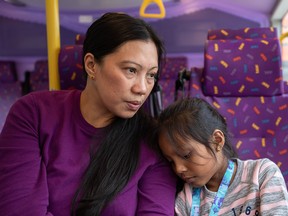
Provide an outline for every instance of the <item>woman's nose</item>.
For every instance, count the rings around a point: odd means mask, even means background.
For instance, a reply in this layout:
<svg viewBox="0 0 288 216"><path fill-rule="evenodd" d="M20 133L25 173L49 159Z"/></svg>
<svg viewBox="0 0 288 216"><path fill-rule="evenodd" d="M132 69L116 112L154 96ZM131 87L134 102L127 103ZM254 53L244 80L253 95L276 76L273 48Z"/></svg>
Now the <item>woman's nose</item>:
<svg viewBox="0 0 288 216"><path fill-rule="evenodd" d="M147 82L145 77L139 76L135 81L135 82L133 86L133 92L137 93L135 94L145 95L147 92Z"/></svg>

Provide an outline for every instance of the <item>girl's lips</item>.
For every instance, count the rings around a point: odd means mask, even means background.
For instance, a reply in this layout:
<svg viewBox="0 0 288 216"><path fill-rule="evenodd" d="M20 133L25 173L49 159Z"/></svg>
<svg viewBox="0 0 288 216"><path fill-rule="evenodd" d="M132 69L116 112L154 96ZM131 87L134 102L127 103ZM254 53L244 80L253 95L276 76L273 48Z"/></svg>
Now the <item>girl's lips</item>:
<svg viewBox="0 0 288 216"><path fill-rule="evenodd" d="M196 180L196 177L188 177L184 178L184 181L188 183L192 183L193 182Z"/></svg>

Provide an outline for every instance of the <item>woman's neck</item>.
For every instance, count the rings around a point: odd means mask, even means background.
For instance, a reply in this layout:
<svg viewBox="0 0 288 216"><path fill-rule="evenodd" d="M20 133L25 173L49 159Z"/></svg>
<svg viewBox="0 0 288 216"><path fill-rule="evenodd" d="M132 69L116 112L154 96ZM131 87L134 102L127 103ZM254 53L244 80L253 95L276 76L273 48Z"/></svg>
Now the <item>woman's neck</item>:
<svg viewBox="0 0 288 216"><path fill-rule="evenodd" d="M88 95L87 89L84 89L81 94L80 101L80 108L82 115L84 118L88 123L96 128L100 128L105 127L110 124L113 118L111 115L111 113L105 112L101 107L97 106L98 104L95 98L96 97L91 97L89 93Z"/></svg>

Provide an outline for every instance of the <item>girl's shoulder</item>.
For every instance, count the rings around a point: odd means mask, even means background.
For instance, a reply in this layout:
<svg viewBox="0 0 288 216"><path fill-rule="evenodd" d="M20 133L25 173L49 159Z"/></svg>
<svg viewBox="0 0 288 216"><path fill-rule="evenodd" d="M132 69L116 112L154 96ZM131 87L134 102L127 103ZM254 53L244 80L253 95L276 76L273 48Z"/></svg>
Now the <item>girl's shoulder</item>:
<svg viewBox="0 0 288 216"><path fill-rule="evenodd" d="M282 183L283 177L280 168L278 167L276 163L271 160L267 158L263 158L259 159L249 160L242 161L238 159L237 160L238 166L240 170L238 171L241 173L239 177L240 177L242 182L253 182L260 185L265 182L270 181L281 181Z"/></svg>
<svg viewBox="0 0 288 216"><path fill-rule="evenodd" d="M273 168L278 170L279 169L277 165L271 160L267 158L262 158L258 159L251 159L242 161L242 160L237 159L238 166L243 166L243 169L250 170L258 170L259 172L264 170L268 168L271 169Z"/></svg>

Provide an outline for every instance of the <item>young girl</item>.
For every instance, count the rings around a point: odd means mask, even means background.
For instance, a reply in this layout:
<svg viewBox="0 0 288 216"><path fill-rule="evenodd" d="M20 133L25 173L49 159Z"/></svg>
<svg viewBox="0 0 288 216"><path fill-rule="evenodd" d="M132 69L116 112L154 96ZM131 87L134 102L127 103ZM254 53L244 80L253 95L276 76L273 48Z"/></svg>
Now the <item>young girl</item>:
<svg viewBox="0 0 288 216"><path fill-rule="evenodd" d="M268 159L249 160L243 161L236 158L236 154L232 147L228 137L228 132L225 120L208 102L198 98L180 100L171 105L162 112L159 118L159 126L158 130L159 144L164 156L171 164L175 172L180 178L186 182L182 190L177 197L175 210L177 215L225 215L229 216L242 215L274 215L288 215L288 198L287 189L282 175L277 165Z"/></svg>

